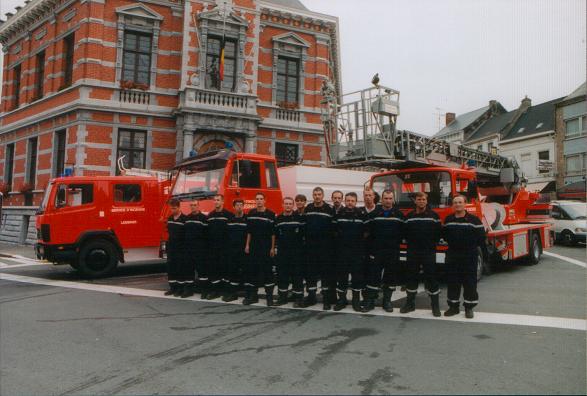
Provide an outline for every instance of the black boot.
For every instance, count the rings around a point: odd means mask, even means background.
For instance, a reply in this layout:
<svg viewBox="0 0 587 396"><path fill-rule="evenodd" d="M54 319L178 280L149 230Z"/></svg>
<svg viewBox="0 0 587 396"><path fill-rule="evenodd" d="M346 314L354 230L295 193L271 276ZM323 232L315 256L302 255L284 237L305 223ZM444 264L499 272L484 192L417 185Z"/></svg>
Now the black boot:
<svg viewBox="0 0 587 396"><path fill-rule="evenodd" d="M316 292L315 290L310 290L312 291L309 291L307 296L303 299L304 307L309 307L314 305L317 303Z"/></svg>
<svg viewBox="0 0 587 396"><path fill-rule="evenodd" d="M323 298L323 310L326 311L331 309L332 308L330 300L330 296L328 292L322 294Z"/></svg>
<svg viewBox="0 0 587 396"><path fill-rule="evenodd" d="M295 308L304 308L304 301L303 294L296 294L293 306Z"/></svg>
<svg viewBox="0 0 587 396"><path fill-rule="evenodd" d="M232 286L231 287L227 287L227 288L222 298L222 301L227 302L229 302L237 300L238 297L236 291L236 287Z"/></svg>
<svg viewBox="0 0 587 396"><path fill-rule="evenodd" d="M393 291L389 289L384 289L383 293L382 308L387 312L393 312L393 308L391 300L392 295Z"/></svg>
<svg viewBox="0 0 587 396"><path fill-rule="evenodd" d="M188 283L184 285L183 290L180 296L181 298L185 298L190 297L194 295L193 290L193 285L190 283Z"/></svg>
<svg viewBox="0 0 587 396"><path fill-rule="evenodd" d="M248 290L247 289L245 297L242 302L243 305L250 305L258 302L258 295L256 291Z"/></svg>
<svg viewBox="0 0 587 396"><path fill-rule="evenodd" d="M287 304L288 302L288 292L278 291L278 299L276 303L273 304L276 306L282 306Z"/></svg>
<svg viewBox="0 0 587 396"><path fill-rule="evenodd" d="M465 307L465 316L467 319L471 319L475 317L474 316L473 307Z"/></svg>
<svg viewBox="0 0 587 396"><path fill-rule="evenodd" d="M364 296L365 296L361 304L361 312L368 312L374 309L375 307L375 301L378 295L378 290L368 289L367 288L364 292Z"/></svg>
<svg viewBox="0 0 587 396"><path fill-rule="evenodd" d="M360 291L357 291L353 290L352 293L352 307L355 312L361 312L361 306L360 295Z"/></svg>
<svg viewBox="0 0 587 396"><path fill-rule="evenodd" d="M173 294L174 297L180 297L183 292L184 288L184 285L182 284L177 284L176 288Z"/></svg>
<svg viewBox="0 0 587 396"><path fill-rule="evenodd" d="M266 305L269 307L274 305L273 295L274 289L274 287L273 286L269 287L265 287L266 299Z"/></svg>
<svg viewBox="0 0 587 396"><path fill-rule="evenodd" d="M407 294L407 298L405 303L400 309L400 313L408 313L414 311L415 311L415 301L416 293L412 292L408 292Z"/></svg>
<svg viewBox="0 0 587 396"><path fill-rule="evenodd" d="M338 292L338 299L334 307L334 311L339 311L343 309L348 305L348 301L346 295L348 293L344 292Z"/></svg>
<svg viewBox="0 0 587 396"><path fill-rule="evenodd" d="M177 289L177 283L175 282L171 283L169 283L169 289L166 291L164 293L165 296L169 296L174 294L176 289Z"/></svg>
<svg viewBox="0 0 587 396"><path fill-rule="evenodd" d="M451 307L450 305L448 310L444 312L444 316L446 317L450 317L456 315L460 313L459 307L455 305L452 305Z"/></svg>
<svg viewBox="0 0 587 396"><path fill-rule="evenodd" d="M434 317L439 317L441 316L441 312L439 306L439 295L437 294L430 296L431 300L431 304L432 312Z"/></svg>

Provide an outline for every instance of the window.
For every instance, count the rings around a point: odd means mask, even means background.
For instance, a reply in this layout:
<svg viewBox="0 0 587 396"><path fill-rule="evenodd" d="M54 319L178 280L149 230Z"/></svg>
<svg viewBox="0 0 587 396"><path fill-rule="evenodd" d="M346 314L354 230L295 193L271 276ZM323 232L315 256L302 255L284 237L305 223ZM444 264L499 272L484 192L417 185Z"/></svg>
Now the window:
<svg viewBox="0 0 587 396"><path fill-rule="evenodd" d="M69 87L72 83L73 66L74 54L74 44L75 46L74 37L74 33L72 33L64 38L64 64L63 68L64 74L64 78L63 87Z"/></svg>
<svg viewBox="0 0 587 396"><path fill-rule="evenodd" d="M137 84L146 85L145 89L149 87L150 81L151 51L152 41L152 34L129 31L125 31L124 36L123 66L122 75L122 80Z"/></svg>
<svg viewBox="0 0 587 396"><path fill-rule="evenodd" d="M549 152L547 149L546 151L542 151L538 152L538 156L539 160L550 160L549 153Z"/></svg>
<svg viewBox="0 0 587 396"><path fill-rule="evenodd" d="M27 157L27 169L26 182L31 184L31 185L35 186L36 175L37 159L37 147L38 137L29 138L28 142Z"/></svg>
<svg viewBox="0 0 587 396"><path fill-rule="evenodd" d="M487 152L491 154L495 154L494 151L496 151L494 148L493 142L489 142L487 146Z"/></svg>
<svg viewBox="0 0 587 396"><path fill-rule="evenodd" d="M295 59L280 57L279 56L277 66L277 86L276 99L277 103L298 104L299 76L299 61Z"/></svg>
<svg viewBox="0 0 587 396"><path fill-rule="evenodd" d="M206 56L206 88L232 92L235 88L236 78L236 53L237 41L224 38L225 47L224 54L224 71L223 75L222 86L220 86L220 55L223 38L212 36L208 38Z"/></svg>
<svg viewBox="0 0 587 396"><path fill-rule="evenodd" d="M14 108L18 108L20 101L21 78L21 64L19 64L14 67Z"/></svg>
<svg viewBox="0 0 587 396"><path fill-rule="evenodd" d="M37 67L35 85L35 95L34 99L36 100L42 98L43 96L44 71L45 57L45 51L43 50L36 55L36 63Z"/></svg>
<svg viewBox="0 0 587 396"><path fill-rule="evenodd" d="M277 188L279 187L278 182L276 168L275 163L266 161L265 164L265 169L267 185L267 188Z"/></svg>
<svg viewBox="0 0 587 396"><path fill-rule="evenodd" d="M260 173L260 163L248 160L239 160L235 169L238 173L238 186L244 188L261 188ZM233 172L235 171L233 168Z"/></svg>
<svg viewBox="0 0 587 396"><path fill-rule="evenodd" d="M581 171L585 169L585 162L583 158L581 158L585 156L581 154L577 154L575 155L567 156L566 159L566 173L580 173Z"/></svg>
<svg viewBox="0 0 587 396"><path fill-rule="evenodd" d="M14 160L15 148L15 144L11 143L6 145L5 162L5 174L4 179L7 185L11 188L12 186L13 178Z"/></svg>
<svg viewBox="0 0 587 396"><path fill-rule="evenodd" d="M483 145L481 144L482 145L478 145L477 148L478 151L483 151Z"/></svg>
<svg viewBox="0 0 587 396"><path fill-rule="evenodd" d="M55 140L53 148L54 150L54 166L53 177L60 177L64 172L65 159L66 137L66 130L60 130L55 132L54 140Z"/></svg>
<svg viewBox="0 0 587 396"><path fill-rule="evenodd" d="M118 151L117 158L124 156L123 165L127 168L145 168L146 146L146 132L142 131L138 131L120 130L118 138Z"/></svg>
<svg viewBox="0 0 587 396"><path fill-rule="evenodd" d="M579 136L581 133L582 128L581 123L582 119L580 118L577 118L565 121L565 137L572 137ZM584 125L584 127L587 127L587 125Z"/></svg>
<svg viewBox="0 0 587 396"><path fill-rule="evenodd" d="M114 201L117 202L131 203L136 202L141 202L141 189L139 184L116 184L114 187Z"/></svg>
<svg viewBox="0 0 587 396"><path fill-rule="evenodd" d="M426 192L428 195L428 203L432 208L441 207L439 208L449 207L451 203L452 192L451 185L451 178L449 172L414 172L412 173L402 173L377 176L373 177L373 189L380 194L385 189L391 189L394 193L395 201L399 208L412 209L414 205L415 192Z"/></svg>
<svg viewBox="0 0 587 396"><path fill-rule="evenodd" d="M298 155L298 144L291 144L275 142L275 154L277 161L278 168L279 167L290 165L294 165L297 163Z"/></svg>
<svg viewBox="0 0 587 396"><path fill-rule="evenodd" d="M548 150L544 151L542 151L538 152L538 167L539 173L543 174L545 173L549 173L552 167L552 165L550 161L550 154Z"/></svg>
<svg viewBox="0 0 587 396"><path fill-rule="evenodd" d="M93 184L61 184L58 188L56 196L55 207L73 207L91 203L93 202Z"/></svg>

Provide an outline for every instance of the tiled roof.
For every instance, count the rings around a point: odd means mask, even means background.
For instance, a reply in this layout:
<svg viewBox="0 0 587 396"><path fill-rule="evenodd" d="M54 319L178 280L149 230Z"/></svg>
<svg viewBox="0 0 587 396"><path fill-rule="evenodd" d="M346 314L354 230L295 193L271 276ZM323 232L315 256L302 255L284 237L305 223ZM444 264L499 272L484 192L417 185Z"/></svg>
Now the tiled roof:
<svg viewBox="0 0 587 396"><path fill-rule="evenodd" d="M483 125L470 135L466 138L465 143L482 139L491 135L499 133L500 134L515 115L517 110L514 110L509 112L497 115L487 120Z"/></svg>
<svg viewBox="0 0 587 396"><path fill-rule="evenodd" d="M509 131L501 138L504 140L513 139L547 131L553 131L555 126L555 104L565 98L559 98L544 103L529 107L520 117Z"/></svg>
<svg viewBox="0 0 587 396"><path fill-rule="evenodd" d="M489 106L484 106L484 107L477 109L467 113L462 114L457 117L449 124L442 129L433 136L439 138L446 136L464 129L478 118L489 109Z"/></svg>

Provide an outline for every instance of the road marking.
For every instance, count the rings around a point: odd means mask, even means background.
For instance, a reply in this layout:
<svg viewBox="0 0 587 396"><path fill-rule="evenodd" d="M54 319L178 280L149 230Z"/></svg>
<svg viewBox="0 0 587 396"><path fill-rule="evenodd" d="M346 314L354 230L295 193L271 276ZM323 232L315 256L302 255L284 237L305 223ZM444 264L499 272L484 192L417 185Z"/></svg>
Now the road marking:
<svg viewBox="0 0 587 396"><path fill-rule="evenodd" d="M553 253L544 250L543 254L546 255L574 264L584 268L586 268L587 264L584 262L571 258Z"/></svg>
<svg viewBox="0 0 587 396"><path fill-rule="evenodd" d="M463 314L451 318L441 317L437 318L432 316L430 310L417 310L408 314L401 314L396 312L390 313L377 309L367 313L357 313L350 308L346 308L337 313L393 317L434 320L438 320L454 322L481 323L553 328L586 331L586 321L582 319L525 315L477 312L474 319L466 319ZM242 305L242 299L228 303L216 300L208 301L195 296L183 299L171 296L164 296L161 290L150 290L116 286L44 279L19 275L0 273L0 280L3 280L74 289L146 297L172 299L178 301L197 301L220 304ZM295 308L290 305L271 308L294 310L298 309L324 312L317 306L306 308ZM266 307L261 302L253 306Z"/></svg>
<svg viewBox="0 0 587 396"><path fill-rule="evenodd" d="M48 266L52 264L47 261L41 260L36 260L24 258L4 257L0 257L0 268L16 268L30 266ZM9 261L19 263L17 264L8 264L1 261Z"/></svg>

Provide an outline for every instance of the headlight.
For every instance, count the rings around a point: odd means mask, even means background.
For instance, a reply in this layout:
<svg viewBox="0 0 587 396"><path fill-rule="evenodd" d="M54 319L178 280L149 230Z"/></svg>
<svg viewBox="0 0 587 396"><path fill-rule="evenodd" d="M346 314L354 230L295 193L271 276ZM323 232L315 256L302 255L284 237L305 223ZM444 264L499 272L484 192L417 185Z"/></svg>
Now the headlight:
<svg viewBox="0 0 587 396"><path fill-rule="evenodd" d="M579 233L586 232L587 230L586 228L584 228L578 227L580 228L576 228L575 231L575 232Z"/></svg>

